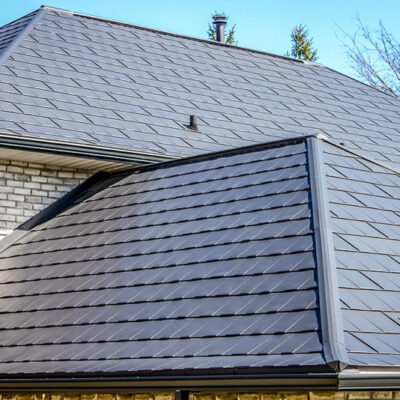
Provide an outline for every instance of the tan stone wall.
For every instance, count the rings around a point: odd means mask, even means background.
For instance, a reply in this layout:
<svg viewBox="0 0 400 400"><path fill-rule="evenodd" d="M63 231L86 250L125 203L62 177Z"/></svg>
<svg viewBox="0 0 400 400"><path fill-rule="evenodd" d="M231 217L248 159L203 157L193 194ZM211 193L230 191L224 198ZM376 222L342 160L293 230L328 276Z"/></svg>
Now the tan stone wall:
<svg viewBox="0 0 400 400"><path fill-rule="evenodd" d="M77 392L71 393L42 393L38 392L34 393L0 393L0 399L3 400L174 400L174 393L158 393L153 395L151 394L142 394L128 393L124 394L78 393Z"/></svg>
<svg viewBox="0 0 400 400"><path fill-rule="evenodd" d="M192 393L189 400L400 400L400 391L327 391L325 392L318 391L314 392L279 392L235 393Z"/></svg>
<svg viewBox="0 0 400 400"><path fill-rule="evenodd" d="M246 393L218 392L199 392L190 394L189 400L400 400L400 391L336 391L319 392L250 392ZM0 400L174 400L174 392L164 393L144 394L126 393L122 394L70 393L43 393L39 392L33 393L0 393Z"/></svg>

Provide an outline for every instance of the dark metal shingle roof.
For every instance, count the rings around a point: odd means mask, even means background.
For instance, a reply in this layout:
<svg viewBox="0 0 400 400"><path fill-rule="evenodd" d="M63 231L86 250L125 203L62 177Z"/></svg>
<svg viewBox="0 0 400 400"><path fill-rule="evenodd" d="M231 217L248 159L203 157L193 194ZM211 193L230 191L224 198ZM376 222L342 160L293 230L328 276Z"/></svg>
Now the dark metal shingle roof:
<svg viewBox="0 0 400 400"><path fill-rule="evenodd" d="M309 137L260 145L176 161L105 176L89 188L90 192L77 195L75 201L58 215L46 215L25 224L26 234L19 232L0 253L0 377L45 374L132 374L136 376L165 374L197 376L204 372L221 374L227 371L241 376L249 371L283 373L281 368L346 374L346 368L399 366L399 262L399 173L319 137Z"/></svg>
<svg viewBox="0 0 400 400"><path fill-rule="evenodd" d="M323 66L268 54L214 43L52 9L44 8L30 29L2 62L0 68L2 99L0 114L0 132L4 135L67 143L106 147L150 154L180 157L295 136L321 133L375 158L399 165L399 104L398 100ZM186 127L191 113L199 116L199 132L194 132Z"/></svg>
<svg viewBox="0 0 400 400"><path fill-rule="evenodd" d="M337 263L342 311L345 324L345 339L351 363L361 365L400 365L400 202L400 174L375 164L346 151L325 143L324 149L327 168L332 225L335 241L335 252Z"/></svg>
<svg viewBox="0 0 400 400"><path fill-rule="evenodd" d="M34 228L0 254L0 310L3 322L0 331L0 374L59 373L157 373L164 371L278 367L325 366L320 335L319 312L305 140L287 144L268 145L263 148L245 150L131 173L122 179L52 219Z"/></svg>

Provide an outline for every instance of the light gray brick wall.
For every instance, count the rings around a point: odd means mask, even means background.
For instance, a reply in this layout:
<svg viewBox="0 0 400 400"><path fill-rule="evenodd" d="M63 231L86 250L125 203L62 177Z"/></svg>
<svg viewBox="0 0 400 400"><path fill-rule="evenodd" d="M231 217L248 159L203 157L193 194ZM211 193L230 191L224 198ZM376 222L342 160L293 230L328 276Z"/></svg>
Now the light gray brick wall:
<svg viewBox="0 0 400 400"><path fill-rule="evenodd" d="M23 162L0 160L0 239L10 233L19 225L49 205L92 175L93 171L59 167Z"/></svg>

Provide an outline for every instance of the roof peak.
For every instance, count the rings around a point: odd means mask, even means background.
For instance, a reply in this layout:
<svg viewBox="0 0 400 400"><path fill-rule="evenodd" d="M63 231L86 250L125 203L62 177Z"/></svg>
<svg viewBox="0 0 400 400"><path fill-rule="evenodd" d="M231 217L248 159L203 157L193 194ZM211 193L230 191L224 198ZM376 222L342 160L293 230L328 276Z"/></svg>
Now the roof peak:
<svg viewBox="0 0 400 400"><path fill-rule="evenodd" d="M342 75L386 95L396 99L398 98L392 95L391 95L369 85L368 84L325 65L325 64L320 63L307 60L298 59L293 57L273 53L266 51L243 46L233 45L223 42L215 41L184 34L171 32L135 24L134 23L97 16L90 14L76 12L69 10L52 6L42 5L38 10L42 9L65 13L71 15L95 20L102 21L143 30L176 37L207 43L218 46L224 46L232 49L236 49L264 55L285 60L297 62L304 65L318 66L320 67L327 68L334 72Z"/></svg>
<svg viewBox="0 0 400 400"><path fill-rule="evenodd" d="M397 97L389 94L377 88L373 87L368 84L325 65L321 63L299 59L292 57L269 52L264 50L255 49L253 48L235 45L231 45L227 43L218 41L210 40L189 35L161 30L156 28L152 28L128 22L82 13L76 12L69 10L51 6L43 5L37 10L44 9L58 12L62 12L71 15L95 20L102 21L143 30L176 37L203 42L218 46L224 46L232 49L236 49L269 56L285 60L297 62L304 65L318 66L320 67L327 68L334 72L342 75L386 95L396 99Z"/></svg>
<svg viewBox="0 0 400 400"><path fill-rule="evenodd" d="M188 35L161 30L156 28L152 28L128 22L107 18L84 13L75 12L70 10L49 6L43 5L38 9L43 9L52 11L65 13L70 15L101 21L107 22L120 25L153 32L171 36L183 38L207 43L218 46L222 46L234 49L267 55L276 58L278 58L296 62L306 65L312 65L326 67L325 65L318 63L277 54L266 51L251 48L242 46L232 45L229 44Z"/></svg>

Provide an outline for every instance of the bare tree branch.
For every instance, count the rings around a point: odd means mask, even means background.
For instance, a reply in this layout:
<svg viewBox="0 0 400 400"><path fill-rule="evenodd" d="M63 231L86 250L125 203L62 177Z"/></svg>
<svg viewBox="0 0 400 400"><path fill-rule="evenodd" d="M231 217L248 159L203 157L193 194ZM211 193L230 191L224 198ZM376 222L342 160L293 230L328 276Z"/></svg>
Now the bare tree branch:
<svg viewBox="0 0 400 400"><path fill-rule="evenodd" d="M352 67L362 79L372 86L385 92L400 97L400 43L387 30L381 21L377 30L372 31L357 17L358 29L353 35L351 35L341 30L345 37L344 41L342 40Z"/></svg>

